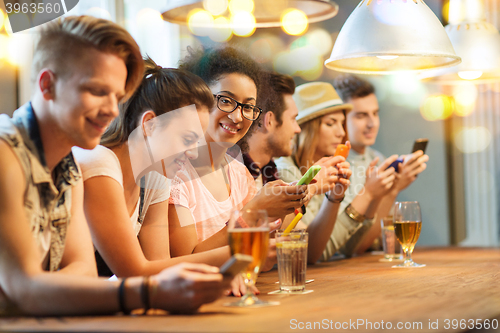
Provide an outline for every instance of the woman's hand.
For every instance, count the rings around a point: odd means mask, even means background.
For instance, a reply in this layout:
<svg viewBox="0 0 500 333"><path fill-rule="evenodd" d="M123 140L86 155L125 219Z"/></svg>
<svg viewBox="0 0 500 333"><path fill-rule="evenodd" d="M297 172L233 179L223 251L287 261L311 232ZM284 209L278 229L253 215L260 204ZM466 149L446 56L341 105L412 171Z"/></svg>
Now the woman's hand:
<svg viewBox="0 0 500 333"><path fill-rule="evenodd" d="M343 198L347 189L350 185L350 181L349 179L352 174L352 170L350 168L350 163L346 161L337 165L338 170L337 179L334 186L330 191L328 195L329 197L335 200L339 200Z"/></svg>

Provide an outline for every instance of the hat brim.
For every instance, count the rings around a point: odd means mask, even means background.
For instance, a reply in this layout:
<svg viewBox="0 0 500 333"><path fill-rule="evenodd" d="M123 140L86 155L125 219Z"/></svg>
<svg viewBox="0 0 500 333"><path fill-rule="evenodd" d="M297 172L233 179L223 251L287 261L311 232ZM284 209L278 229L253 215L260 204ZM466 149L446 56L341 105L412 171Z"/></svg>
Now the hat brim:
<svg viewBox="0 0 500 333"><path fill-rule="evenodd" d="M303 113L298 115L296 119L298 124L300 125L305 123L306 122L333 112L344 110L347 112L351 111L353 108L352 104L351 104L345 103L347 104L341 104L333 105L329 107L323 108L317 110L311 109L306 112Z"/></svg>

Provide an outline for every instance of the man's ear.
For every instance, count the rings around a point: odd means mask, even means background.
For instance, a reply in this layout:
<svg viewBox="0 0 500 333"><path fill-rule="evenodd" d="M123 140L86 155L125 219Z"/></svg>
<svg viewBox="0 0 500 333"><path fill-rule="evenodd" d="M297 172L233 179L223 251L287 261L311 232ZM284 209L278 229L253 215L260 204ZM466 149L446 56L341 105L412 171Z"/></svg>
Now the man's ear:
<svg viewBox="0 0 500 333"><path fill-rule="evenodd" d="M262 126L265 130L269 130L275 125L276 119L275 115L273 111L267 111L262 122Z"/></svg>
<svg viewBox="0 0 500 333"><path fill-rule="evenodd" d="M52 100L56 97L55 94L55 90L56 78L54 73L49 69L44 69L39 73L37 82L38 84L38 88L40 91L42 95L45 100Z"/></svg>
<svg viewBox="0 0 500 333"><path fill-rule="evenodd" d="M145 136L151 136L154 130L156 114L151 110L148 110L142 114L140 122L141 127Z"/></svg>

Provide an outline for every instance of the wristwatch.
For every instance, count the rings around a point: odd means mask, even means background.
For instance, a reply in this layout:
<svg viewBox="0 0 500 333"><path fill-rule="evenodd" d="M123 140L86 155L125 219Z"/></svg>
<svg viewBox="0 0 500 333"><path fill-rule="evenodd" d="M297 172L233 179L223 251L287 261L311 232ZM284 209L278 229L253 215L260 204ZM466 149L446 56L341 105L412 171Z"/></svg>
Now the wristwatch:
<svg viewBox="0 0 500 333"><path fill-rule="evenodd" d="M352 219L357 222L360 223L364 222L364 221L366 218L366 216L362 214L361 214L352 207L350 203L345 209L346 214Z"/></svg>

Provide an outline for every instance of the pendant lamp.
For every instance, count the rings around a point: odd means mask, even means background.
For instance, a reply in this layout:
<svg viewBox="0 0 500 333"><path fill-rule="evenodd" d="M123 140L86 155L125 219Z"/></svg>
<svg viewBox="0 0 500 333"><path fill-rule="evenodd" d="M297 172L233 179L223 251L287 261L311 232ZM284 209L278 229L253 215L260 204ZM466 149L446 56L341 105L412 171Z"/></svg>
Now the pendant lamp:
<svg viewBox="0 0 500 333"><path fill-rule="evenodd" d="M202 1L198 0L169 0L168 7L162 14L164 20L172 23L181 24L187 24L190 14L198 10L204 10L209 12L214 16L222 16L230 19L231 15L240 10L251 12L255 18L255 28L274 27L280 27L282 16L288 11L295 9L302 11L306 16L309 23L319 22L334 17L338 12L338 5L334 2L330 0L206 0ZM195 22L198 28L204 28L204 21ZM206 28L211 28L210 22L207 22Z"/></svg>
<svg viewBox="0 0 500 333"><path fill-rule="evenodd" d="M448 35L457 54L462 58L462 62L458 66L422 73L418 76L427 82L451 85L467 83L486 83L496 81L500 81L500 34L496 28L485 20L483 4L481 0L450 0L449 15L450 22L445 28Z"/></svg>
<svg viewBox="0 0 500 333"><path fill-rule="evenodd" d="M364 74L391 74L398 71L420 71L452 66L460 63L460 57L456 55L452 45L440 21L426 4L421 0L362 0L347 19L336 40L330 58L324 62L326 67L337 71Z"/></svg>

